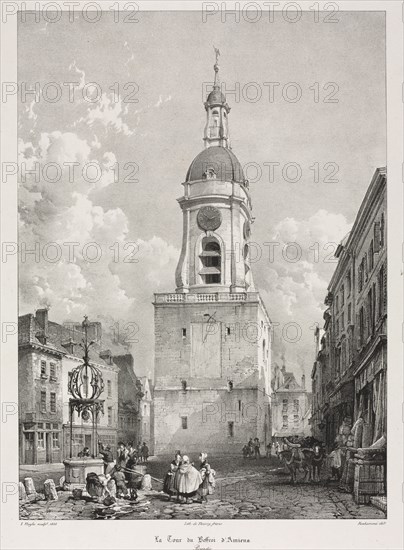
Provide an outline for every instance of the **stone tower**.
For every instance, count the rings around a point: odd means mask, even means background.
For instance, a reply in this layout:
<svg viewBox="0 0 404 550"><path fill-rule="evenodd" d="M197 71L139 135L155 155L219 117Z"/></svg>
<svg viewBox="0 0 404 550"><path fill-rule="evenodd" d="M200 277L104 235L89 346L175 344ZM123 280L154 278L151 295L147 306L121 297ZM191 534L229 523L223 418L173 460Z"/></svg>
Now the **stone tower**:
<svg viewBox="0 0 404 550"><path fill-rule="evenodd" d="M176 292L167 294L155 294L155 454L172 453L177 449L187 453L195 453L204 450L216 453L238 453L249 438L259 437L262 443L269 442L271 435L271 415L270 406L271 324L264 305L254 286L249 256L249 247L252 219L252 208L248 185L239 162L230 147L228 117L230 109L220 88L218 75L219 67L216 59L214 85L205 102L207 118L204 134L205 148L191 163L183 185L185 194L178 200L183 214L183 235L181 252L176 272Z"/></svg>

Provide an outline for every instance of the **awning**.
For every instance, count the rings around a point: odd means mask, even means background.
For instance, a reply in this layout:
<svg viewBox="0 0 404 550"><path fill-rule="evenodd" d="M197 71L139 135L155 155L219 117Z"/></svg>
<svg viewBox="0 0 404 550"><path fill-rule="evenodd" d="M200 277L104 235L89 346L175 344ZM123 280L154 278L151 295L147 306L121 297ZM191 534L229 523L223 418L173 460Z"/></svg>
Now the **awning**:
<svg viewBox="0 0 404 550"><path fill-rule="evenodd" d="M285 437L287 438L296 436L300 437L304 437L304 433L302 432L288 432L284 431L286 432L275 432L273 437L276 437L281 438Z"/></svg>

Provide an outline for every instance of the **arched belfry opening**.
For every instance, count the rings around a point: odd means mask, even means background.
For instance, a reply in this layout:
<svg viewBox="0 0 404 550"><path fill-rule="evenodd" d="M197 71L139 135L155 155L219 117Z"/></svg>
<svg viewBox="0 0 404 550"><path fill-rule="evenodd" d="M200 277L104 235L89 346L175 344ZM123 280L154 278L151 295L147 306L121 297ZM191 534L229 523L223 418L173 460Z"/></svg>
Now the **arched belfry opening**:
<svg viewBox="0 0 404 550"><path fill-rule="evenodd" d="M203 284L221 284L222 280L222 271L221 267L222 263L222 253L220 243L216 237L211 236L202 238L202 249L200 255L201 270L199 271Z"/></svg>

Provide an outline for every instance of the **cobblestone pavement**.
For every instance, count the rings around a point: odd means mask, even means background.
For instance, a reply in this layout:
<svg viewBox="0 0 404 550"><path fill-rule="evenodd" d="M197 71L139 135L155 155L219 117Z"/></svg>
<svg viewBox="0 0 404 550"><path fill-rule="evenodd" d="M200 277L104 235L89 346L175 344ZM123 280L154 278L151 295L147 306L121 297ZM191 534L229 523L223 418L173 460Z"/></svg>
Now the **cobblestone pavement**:
<svg viewBox="0 0 404 550"><path fill-rule="evenodd" d="M210 496L207 505L196 502L189 504L181 504L174 501L169 502L166 495L161 492L162 485L156 479L162 479L170 459L153 459L148 465L148 471L153 477L153 490L148 492L139 492L139 500L135 503L120 498L116 505L108 508L88 500L74 500L69 492L58 492L59 500L51 502L43 501L21 505L20 519L31 520L91 519L112 517L116 519L190 519L260 519L385 519L385 514L372 506L363 505L359 506L354 503L352 495L340 492L334 482L327 482L326 477L319 483L299 483L291 486L289 477L276 459L246 460L235 458L211 458L210 463L217 473L216 492Z"/></svg>

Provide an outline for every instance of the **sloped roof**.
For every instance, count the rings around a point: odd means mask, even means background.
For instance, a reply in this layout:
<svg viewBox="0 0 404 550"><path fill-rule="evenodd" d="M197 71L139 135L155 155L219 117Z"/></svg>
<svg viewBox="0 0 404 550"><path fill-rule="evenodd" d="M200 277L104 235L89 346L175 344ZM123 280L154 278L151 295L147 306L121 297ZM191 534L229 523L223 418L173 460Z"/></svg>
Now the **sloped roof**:
<svg viewBox="0 0 404 550"><path fill-rule="evenodd" d="M84 330L79 330L81 327L79 323L73 323L61 324L48 320L47 326L46 343L45 345L38 336L44 332L42 328L33 314L29 314L18 317L21 324L26 320L30 321L32 329L28 331L26 326L24 336L20 343L30 343L45 347L76 358L82 359L84 351L79 344L83 342L84 336ZM110 350L112 356L117 355L123 355L128 353L125 347L118 343L113 342L109 336L106 334L101 336L100 341L95 341L89 350L89 357L92 362L111 367L111 364L105 359L101 358L99 354L106 350ZM71 342L75 344L73 353L68 352L68 347L63 345Z"/></svg>
<svg viewBox="0 0 404 550"><path fill-rule="evenodd" d="M290 372L285 372L284 375L284 383L275 391L278 392L294 392L299 391L304 392L306 391L301 385L297 383L294 373Z"/></svg>

